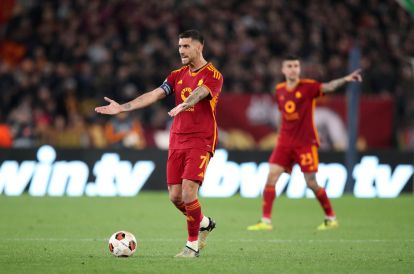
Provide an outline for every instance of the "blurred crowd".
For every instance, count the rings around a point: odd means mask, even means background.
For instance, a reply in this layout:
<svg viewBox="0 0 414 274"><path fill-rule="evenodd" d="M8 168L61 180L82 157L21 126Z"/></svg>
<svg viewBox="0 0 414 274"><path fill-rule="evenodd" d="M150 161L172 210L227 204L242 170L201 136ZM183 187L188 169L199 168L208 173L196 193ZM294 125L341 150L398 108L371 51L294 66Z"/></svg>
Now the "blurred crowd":
<svg viewBox="0 0 414 274"><path fill-rule="evenodd" d="M206 41L205 54L207 59L220 69L225 78L223 93L269 93L275 83L281 80L280 59L289 52L302 57L304 68L303 75L321 80L327 80L343 76L347 71L350 48L357 47L361 49L361 66L364 72L363 93L379 96L390 95L396 99L396 136L407 146L414 147L414 75L414 19L393 0L316 0L312 1L264 0L247 1L191 0L102 1L74 0L47 1L35 0L4 0L0 24L0 146L28 147L46 143L62 147L165 147L165 133L170 123L167 112L174 102L170 98L145 109L130 114L113 117L100 116L93 112L94 107L103 103L104 95L122 103L160 85L170 71L180 66L177 50L178 33L189 28L201 29Z"/></svg>

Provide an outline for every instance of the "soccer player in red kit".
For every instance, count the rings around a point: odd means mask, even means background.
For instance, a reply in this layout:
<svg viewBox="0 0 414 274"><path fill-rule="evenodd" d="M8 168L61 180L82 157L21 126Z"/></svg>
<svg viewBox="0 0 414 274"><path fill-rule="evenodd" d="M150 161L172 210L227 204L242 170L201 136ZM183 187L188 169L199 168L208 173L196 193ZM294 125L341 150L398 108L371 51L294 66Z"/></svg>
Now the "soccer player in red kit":
<svg viewBox="0 0 414 274"><path fill-rule="evenodd" d="M276 197L276 184L281 174L286 171L290 173L294 164L298 163L304 175L307 186L312 190L324 211L325 215L325 221L316 229L323 230L334 228L338 226L335 213L324 189L318 185L315 176L318 169L318 148L319 144L318 135L314 124L313 117L315 106L315 99L325 93L332 92L346 83L354 81L363 81L359 69L344 77L325 83L320 83L314 80L304 79L300 79L300 73L301 69L299 59L294 56L289 56L283 60L282 67L282 72L286 78L285 82L281 83L276 86L275 95L278 107L282 115L282 122L277 143L269 159L269 172L266 184L263 193L262 218L257 224L249 226L247 229L252 231L261 230L272 230L271 215L274 200Z"/></svg>
<svg viewBox="0 0 414 274"><path fill-rule="evenodd" d="M176 107L168 112L174 119L170 132L170 140L167 164L167 181L170 201L186 216L187 222L188 237L184 249L174 257L190 258L199 257L199 249L205 248L207 235L216 227L214 220L203 215L197 195L199 188L203 181L206 168L217 144L217 126L215 116L217 103L223 84L223 78L220 72L210 63L205 60L202 53L205 40L197 30L189 30L180 34L178 43L181 60L184 66L177 70L172 71L161 86L136 98L131 101L121 105L108 98L104 99L111 104L95 108L97 112L105 114L115 114L125 111L129 111L145 107L169 95L175 96Z"/></svg>

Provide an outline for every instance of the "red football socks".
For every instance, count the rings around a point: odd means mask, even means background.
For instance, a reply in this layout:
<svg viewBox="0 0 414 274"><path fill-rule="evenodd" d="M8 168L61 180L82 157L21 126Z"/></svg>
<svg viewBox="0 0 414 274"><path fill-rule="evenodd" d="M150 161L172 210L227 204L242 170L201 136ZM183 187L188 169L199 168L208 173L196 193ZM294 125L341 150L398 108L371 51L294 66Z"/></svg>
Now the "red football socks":
<svg viewBox="0 0 414 274"><path fill-rule="evenodd" d="M203 216L201 210L201 206L197 199L192 202L185 204L185 206L187 217L188 240L189 241L194 241L198 240L198 236L200 227L200 222Z"/></svg>
<svg viewBox="0 0 414 274"><path fill-rule="evenodd" d="M324 188L320 188L315 195L323 209L327 217L335 217L335 212L334 212L329 199Z"/></svg>
<svg viewBox="0 0 414 274"><path fill-rule="evenodd" d="M275 187L274 185L266 185L263 191L263 204L262 206L263 218L271 219L271 215L273 204L273 202L276 196Z"/></svg>

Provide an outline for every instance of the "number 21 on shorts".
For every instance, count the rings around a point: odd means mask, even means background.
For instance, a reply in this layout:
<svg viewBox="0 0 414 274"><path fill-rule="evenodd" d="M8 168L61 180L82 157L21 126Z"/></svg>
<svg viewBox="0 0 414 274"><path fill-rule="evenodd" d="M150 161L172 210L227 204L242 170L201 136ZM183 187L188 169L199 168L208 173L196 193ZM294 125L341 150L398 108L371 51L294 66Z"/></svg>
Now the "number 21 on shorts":
<svg viewBox="0 0 414 274"><path fill-rule="evenodd" d="M313 163L313 158L311 153L304 153L299 155L300 157L300 164L301 166L305 166L312 165Z"/></svg>

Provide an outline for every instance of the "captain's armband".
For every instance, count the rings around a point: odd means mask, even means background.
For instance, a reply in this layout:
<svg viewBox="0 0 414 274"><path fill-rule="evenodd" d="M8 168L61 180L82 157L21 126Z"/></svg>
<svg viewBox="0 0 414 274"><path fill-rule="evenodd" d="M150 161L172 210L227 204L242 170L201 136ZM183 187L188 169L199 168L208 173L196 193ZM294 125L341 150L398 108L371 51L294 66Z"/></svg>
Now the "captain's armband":
<svg viewBox="0 0 414 274"><path fill-rule="evenodd" d="M159 87L164 90L165 95L167 96L173 93L173 89L170 84L166 81L164 81L162 85Z"/></svg>

